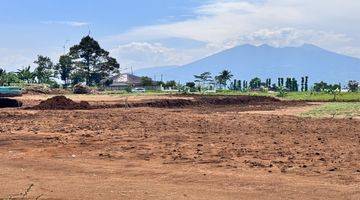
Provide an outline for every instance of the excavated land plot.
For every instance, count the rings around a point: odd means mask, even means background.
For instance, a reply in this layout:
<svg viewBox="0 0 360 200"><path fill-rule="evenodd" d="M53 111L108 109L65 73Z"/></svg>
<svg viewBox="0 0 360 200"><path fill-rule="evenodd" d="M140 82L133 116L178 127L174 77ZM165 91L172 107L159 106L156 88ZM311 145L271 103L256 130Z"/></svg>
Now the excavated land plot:
<svg viewBox="0 0 360 200"><path fill-rule="evenodd" d="M77 110L43 110L3 109L0 113L0 184L0 198L22 192L31 184L35 184L29 196L34 197L43 194L42 199L261 199L265 197L269 199L359 199L360 169L360 124L358 120L350 119L312 119L285 115L253 114L242 111L257 108L285 109L289 105L271 102L267 104L262 103L253 105L213 105L180 108L156 108L150 107Z"/></svg>

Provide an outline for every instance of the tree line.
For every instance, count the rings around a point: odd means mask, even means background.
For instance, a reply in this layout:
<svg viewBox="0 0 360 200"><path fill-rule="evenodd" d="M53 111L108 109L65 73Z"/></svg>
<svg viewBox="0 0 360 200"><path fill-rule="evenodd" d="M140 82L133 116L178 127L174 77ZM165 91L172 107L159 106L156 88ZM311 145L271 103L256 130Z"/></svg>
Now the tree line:
<svg viewBox="0 0 360 200"><path fill-rule="evenodd" d="M283 78L281 77L277 79L277 83L273 83L271 78L268 78L263 81L258 77L253 78L249 81L247 80L231 79L234 77L229 70L222 70L218 75L213 77L210 72L204 72L198 75L194 75L195 81L186 83L186 87L194 88L197 86L198 90L201 90L201 88L211 89L211 87L222 89L228 89L236 91L250 91L248 90L257 91L266 90L275 91L302 92L306 92L310 90L317 92L330 91L341 91L341 84L329 84L322 81L318 83L314 83L314 84L310 89L309 82L309 77L305 76L301 77L300 84L296 78L292 77ZM349 81L347 86L350 92L355 92L359 90L359 83L354 80Z"/></svg>
<svg viewBox="0 0 360 200"><path fill-rule="evenodd" d="M34 62L35 67L32 71L30 66L26 67L15 72L7 72L0 68L0 85L9 85L12 83L27 83L48 84L54 87L58 86L56 79L60 79L64 88L80 83L84 83L88 86L94 86L107 85L111 84L111 77L119 73L120 66L115 58L109 57L109 52L101 48L98 42L89 36L87 36L82 38L79 44L72 46L67 54L61 55L57 63L54 63L48 56L39 55Z"/></svg>

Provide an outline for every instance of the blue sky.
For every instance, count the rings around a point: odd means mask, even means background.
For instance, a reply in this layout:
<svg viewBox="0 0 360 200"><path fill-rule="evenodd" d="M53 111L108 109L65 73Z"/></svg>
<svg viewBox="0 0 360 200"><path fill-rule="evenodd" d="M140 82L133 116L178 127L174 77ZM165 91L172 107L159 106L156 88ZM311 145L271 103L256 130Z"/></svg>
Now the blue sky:
<svg viewBox="0 0 360 200"><path fill-rule="evenodd" d="M360 20L360 0L320 0L316 1L306 0L299 1L289 0L117 0L0 0L0 67L11 70L31 64L38 54L47 55L56 61L58 56L63 53L63 45L67 49L76 43L91 30L91 35L96 39L125 67L139 68L166 65L181 65L234 46L248 43L258 45L265 43L275 46L297 46L308 42L341 53L353 56L360 57L360 28L357 24Z"/></svg>

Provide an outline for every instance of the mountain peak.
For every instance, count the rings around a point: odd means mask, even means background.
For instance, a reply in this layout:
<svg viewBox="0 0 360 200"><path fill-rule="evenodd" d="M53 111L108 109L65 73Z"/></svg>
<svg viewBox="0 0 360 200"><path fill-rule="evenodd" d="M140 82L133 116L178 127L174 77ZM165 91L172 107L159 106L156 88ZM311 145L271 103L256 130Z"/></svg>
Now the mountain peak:
<svg viewBox="0 0 360 200"><path fill-rule="evenodd" d="M321 48L312 44L305 44L295 47L274 47L266 44L258 46L248 44L244 44L215 54L188 64L174 68L162 68L158 70L151 69L147 71L147 76L158 76L163 75L168 80L173 80L185 82L188 81L193 81L193 75L208 71L213 74L217 74L224 69L230 70L236 79L249 80L256 76L263 79L270 78L275 80L280 77L293 77L298 78L304 76L310 76L312 82L324 81L332 83L340 82L344 83L350 80L355 80L359 79L360 69L360 59L338 54Z"/></svg>
<svg viewBox="0 0 360 200"><path fill-rule="evenodd" d="M236 47L245 47L252 48L256 47L256 46L249 44L242 44L244 45L240 45Z"/></svg>
<svg viewBox="0 0 360 200"><path fill-rule="evenodd" d="M302 48L306 48L317 49L321 49L321 48L315 45L307 43L305 43L300 47Z"/></svg>
<svg viewBox="0 0 360 200"><path fill-rule="evenodd" d="M267 44L263 44L257 47L264 48L273 48L273 47Z"/></svg>

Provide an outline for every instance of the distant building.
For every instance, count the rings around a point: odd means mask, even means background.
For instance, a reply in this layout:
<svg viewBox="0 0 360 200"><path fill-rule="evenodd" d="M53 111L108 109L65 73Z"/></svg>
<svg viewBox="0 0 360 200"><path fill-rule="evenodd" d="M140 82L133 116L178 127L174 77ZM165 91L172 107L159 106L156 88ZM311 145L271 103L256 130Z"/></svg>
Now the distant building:
<svg viewBox="0 0 360 200"><path fill-rule="evenodd" d="M142 85L141 79L142 78L131 74L125 73L123 74L122 74L112 77L112 84L109 85L110 88L115 89L123 89L129 87L138 87Z"/></svg>

